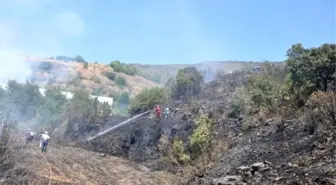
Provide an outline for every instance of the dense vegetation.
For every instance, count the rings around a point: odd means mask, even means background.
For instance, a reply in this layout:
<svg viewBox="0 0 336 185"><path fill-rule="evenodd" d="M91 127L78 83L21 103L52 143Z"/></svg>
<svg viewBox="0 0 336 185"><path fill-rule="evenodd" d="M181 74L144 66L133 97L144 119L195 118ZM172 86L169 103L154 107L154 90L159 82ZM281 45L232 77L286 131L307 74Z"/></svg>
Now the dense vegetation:
<svg viewBox="0 0 336 185"><path fill-rule="evenodd" d="M0 89L0 116L10 122L20 122L20 127L34 126L36 128L53 130L59 127L61 122L66 121L68 126L75 123L79 120L83 119L90 123L100 124L104 122L105 117L111 113L111 107L106 103L102 104L96 99L90 98L89 92L82 90L75 92L73 98L68 101L59 88L54 87L46 89L45 96L42 96L37 85L29 84L30 83L22 84L18 83L15 81L9 81L7 89L8 90Z"/></svg>
<svg viewBox="0 0 336 185"><path fill-rule="evenodd" d="M114 80L114 81L117 85L121 87L126 86L127 82L125 78L121 76L116 76Z"/></svg>
<svg viewBox="0 0 336 185"><path fill-rule="evenodd" d="M137 73L137 69L134 67L133 66L122 63L121 62L117 60L118 61L113 61L110 63L110 67L112 67L115 72L119 72L127 74L133 76Z"/></svg>
<svg viewBox="0 0 336 185"><path fill-rule="evenodd" d="M163 104L166 102L167 98L167 96L164 88L154 87L156 88L147 88L141 91L132 101L130 107L130 113L137 113L143 111L150 110L148 109L153 109L156 104Z"/></svg>

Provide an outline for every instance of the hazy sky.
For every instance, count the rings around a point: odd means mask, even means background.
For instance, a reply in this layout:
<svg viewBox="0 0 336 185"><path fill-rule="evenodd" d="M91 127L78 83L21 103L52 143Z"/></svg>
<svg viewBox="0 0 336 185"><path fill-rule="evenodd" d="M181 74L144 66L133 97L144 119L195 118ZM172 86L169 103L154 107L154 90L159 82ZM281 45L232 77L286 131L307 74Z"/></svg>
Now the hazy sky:
<svg viewBox="0 0 336 185"><path fill-rule="evenodd" d="M149 64L162 63L194 63L202 61L215 60L283 60L287 49L294 43L301 42L306 47L318 46L326 42L335 44L335 0L0 0L0 50L40 56L61 55L74 56L79 53L88 61L108 62L112 60L118 60L129 63L145 63Z"/></svg>

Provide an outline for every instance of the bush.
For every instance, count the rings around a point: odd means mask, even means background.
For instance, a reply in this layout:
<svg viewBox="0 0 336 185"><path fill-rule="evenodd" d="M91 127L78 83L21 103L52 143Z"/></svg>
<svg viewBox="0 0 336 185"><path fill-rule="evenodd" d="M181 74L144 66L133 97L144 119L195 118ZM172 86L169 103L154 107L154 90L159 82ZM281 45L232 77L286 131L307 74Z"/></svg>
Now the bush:
<svg viewBox="0 0 336 185"><path fill-rule="evenodd" d="M210 154L211 151L213 147L214 126L214 125L211 119L209 119L206 115L202 115L195 120L196 127L192 134L189 138L189 142L191 147L192 155L193 153L193 158L197 157L201 154L206 154L206 155Z"/></svg>
<svg viewBox="0 0 336 185"><path fill-rule="evenodd" d="M131 100L130 99L129 93L125 92L121 93L118 93L113 95L114 102L121 104L129 104Z"/></svg>
<svg viewBox="0 0 336 185"><path fill-rule="evenodd" d="M173 156L178 159L176 160L181 164L185 164L189 163L191 159L189 155L187 154L183 143L181 139L175 138L173 142Z"/></svg>
<svg viewBox="0 0 336 185"><path fill-rule="evenodd" d="M53 124L57 122L60 119L64 109L67 102L66 98L62 93L60 89L55 87L52 87L47 89L46 88L44 100L40 107L39 106L38 115L39 122L43 125Z"/></svg>
<svg viewBox="0 0 336 185"><path fill-rule="evenodd" d="M333 129L335 129L336 125L336 93L334 92L326 92L316 91L318 92L314 92L308 100L306 105L308 110L307 111L311 117L310 121L311 120L313 120L317 123L323 125L324 128L328 130Z"/></svg>
<svg viewBox="0 0 336 185"><path fill-rule="evenodd" d="M145 111L151 109L153 109L156 104L164 104L166 100L166 98L165 89L163 88L156 87L154 88L148 88L144 89L132 100L130 108L130 113L137 113L141 111Z"/></svg>
<svg viewBox="0 0 336 185"><path fill-rule="evenodd" d="M105 75L107 78L113 81L115 80L116 74L117 73L111 72L106 72Z"/></svg>
<svg viewBox="0 0 336 185"><path fill-rule="evenodd" d="M173 97L177 98L177 99L181 97L181 96L188 97L195 95L196 95L200 92L201 88L201 82L203 81L203 77L201 73L194 67L186 67L188 68L180 69L178 72L176 78L176 83L174 87L173 88L172 92Z"/></svg>
<svg viewBox="0 0 336 185"><path fill-rule="evenodd" d="M86 69L88 69L88 64L89 66L88 62L85 61L83 64L83 67Z"/></svg>
<svg viewBox="0 0 336 185"><path fill-rule="evenodd" d="M269 109L269 111L274 111L279 104L280 99L281 95L281 84L278 82L266 76L258 76L254 77L250 77L247 86L247 91L251 99L251 100L256 107L259 108L263 106Z"/></svg>
<svg viewBox="0 0 336 185"><path fill-rule="evenodd" d="M240 87L235 90L233 94L232 99L230 103L230 110L228 114L229 117L234 118L241 114L246 115L248 115L250 111L252 103L250 96L247 92L247 91L244 87Z"/></svg>
<svg viewBox="0 0 336 185"><path fill-rule="evenodd" d="M126 86L127 83L125 78L121 76L117 76L114 81L115 81L115 83L119 86Z"/></svg>
<svg viewBox="0 0 336 185"><path fill-rule="evenodd" d="M98 119L107 116L111 113L111 108L108 104L104 103L104 104L100 103L96 98L92 99L89 92L85 90L80 90L75 92L72 98L69 102L66 109L65 114L70 117L71 117L73 121L82 120L88 121L88 123L101 124L103 123L104 119Z"/></svg>
<svg viewBox="0 0 336 185"><path fill-rule="evenodd" d="M42 102L43 98L39 91L39 89L37 85L30 84L28 83L24 84L20 84L15 81L12 80L8 82L7 89L8 89L7 93L6 93L8 97L4 98L5 100L9 102L3 102L5 107L9 107L12 106L13 108L13 113L17 119L21 119L26 120L36 117L36 113L38 108Z"/></svg>
<svg viewBox="0 0 336 185"><path fill-rule="evenodd" d="M85 62L85 60L82 56L78 55L75 57L75 61L78 62Z"/></svg>
<svg viewBox="0 0 336 185"><path fill-rule="evenodd" d="M133 76L137 73L137 71L136 67L132 66L122 63L119 61L114 61L110 63L110 67L112 67L115 72L119 72L127 74Z"/></svg>

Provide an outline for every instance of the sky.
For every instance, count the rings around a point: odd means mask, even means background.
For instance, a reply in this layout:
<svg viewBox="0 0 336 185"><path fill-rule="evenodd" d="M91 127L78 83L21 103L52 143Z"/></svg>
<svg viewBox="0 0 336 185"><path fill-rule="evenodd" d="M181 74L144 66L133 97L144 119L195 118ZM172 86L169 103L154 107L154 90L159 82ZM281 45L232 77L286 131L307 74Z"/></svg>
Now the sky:
<svg viewBox="0 0 336 185"><path fill-rule="evenodd" d="M255 61L268 60L277 61L286 59L286 51L294 44L300 42L306 47L316 47L324 43L335 43L336 39L335 0L193 0L52 0L0 0L0 56L5 53L43 57L62 55L70 56L81 55L88 61L97 61L101 63L108 63L113 60L119 60L126 63L158 64L195 63L205 61L224 61L228 60Z"/></svg>

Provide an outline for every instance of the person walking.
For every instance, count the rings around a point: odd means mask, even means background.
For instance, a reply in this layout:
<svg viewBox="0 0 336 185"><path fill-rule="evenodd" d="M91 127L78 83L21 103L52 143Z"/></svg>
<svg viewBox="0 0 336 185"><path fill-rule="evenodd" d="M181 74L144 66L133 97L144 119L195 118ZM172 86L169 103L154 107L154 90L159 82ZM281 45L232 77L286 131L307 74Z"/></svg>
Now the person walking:
<svg viewBox="0 0 336 185"><path fill-rule="evenodd" d="M41 135L41 139L42 143L41 150L42 152L46 152L48 143L49 143L50 138L47 131L46 131L42 134Z"/></svg>

